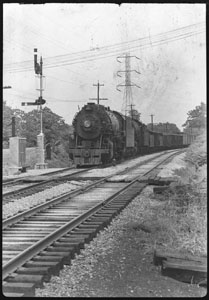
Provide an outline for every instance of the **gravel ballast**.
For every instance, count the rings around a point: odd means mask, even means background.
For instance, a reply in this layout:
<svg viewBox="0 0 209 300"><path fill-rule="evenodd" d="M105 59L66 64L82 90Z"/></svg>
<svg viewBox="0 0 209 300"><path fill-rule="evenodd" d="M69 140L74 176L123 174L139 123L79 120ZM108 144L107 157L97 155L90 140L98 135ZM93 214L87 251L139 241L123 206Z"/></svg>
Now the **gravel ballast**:
<svg viewBox="0 0 209 300"><path fill-rule="evenodd" d="M160 228L155 226L156 210L165 204L152 197L153 191L153 186L147 186L140 195L135 198L111 223L108 227L97 235L76 257L69 266L65 266L60 272L61 275L52 277L50 282L44 284L44 289L36 289L36 297L202 297L206 295L206 289L197 285L183 283L168 277L162 276L159 267L153 266L153 251L156 243L159 243ZM143 230L142 224L149 224L149 231ZM160 242L162 245L169 237L165 236L165 240L161 239ZM177 160L174 160L175 165Z"/></svg>
<svg viewBox="0 0 209 300"><path fill-rule="evenodd" d="M3 206L3 219L5 219L27 210L33 207L43 203L55 197L57 197L74 190L79 189L79 188L88 184L92 182L90 181L73 181L62 184L56 186L34 194L20 199L13 199L13 201L4 205Z"/></svg>

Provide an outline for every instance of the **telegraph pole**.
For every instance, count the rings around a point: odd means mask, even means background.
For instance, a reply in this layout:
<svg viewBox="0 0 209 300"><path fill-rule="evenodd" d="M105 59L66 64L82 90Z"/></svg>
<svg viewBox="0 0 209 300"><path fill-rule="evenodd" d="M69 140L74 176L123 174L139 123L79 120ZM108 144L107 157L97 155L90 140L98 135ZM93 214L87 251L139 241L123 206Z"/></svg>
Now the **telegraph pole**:
<svg viewBox="0 0 209 300"><path fill-rule="evenodd" d="M16 125L15 116L14 114L12 117L12 122L6 126L12 126L12 137L15 137L16 135L16 127L15 129Z"/></svg>
<svg viewBox="0 0 209 300"><path fill-rule="evenodd" d="M155 115L151 114L151 116L150 114L151 118L152 130L153 132L153 116Z"/></svg>
<svg viewBox="0 0 209 300"><path fill-rule="evenodd" d="M93 86L97 86L97 98L88 98L91 100L97 100L97 104L99 104L99 101L102 100L108 100L108 98L100 98L99 95L99 90L100 86L104 86L104 84L100 84L98 80L98 83L97 84L93 84Z"/></svg>
<svg viewBox="0 0 209 300"><path fill-rule="evenodd" d="M131 117L133 120L133 106L136 106L132 104L130 105L131 107Z"/></svg>
<svg viewBox="0 0 209 300"><path fill-rule="evenodd" d="M131 110L129 112L132 119L133 119L133 106L136 106L133 104L129 104L131 105L127 105L131 107Z"/></svg>
<svg viewBox="0 0 209 300"><path fill-rule="evenodd" d="M15 137L16 135L16 131L15 126L16 128L15 116L12 116L12 124L11 122L12 126L12 137Z"/></svg>
<svg viewBox="0 0 209 300"><path fill-rule="evenodd" d="M99 80L97 84L93 84L93 86L97 86L97 104L99 104L99 90L100 86L104 86L104 84L99 84Z"/></svg>

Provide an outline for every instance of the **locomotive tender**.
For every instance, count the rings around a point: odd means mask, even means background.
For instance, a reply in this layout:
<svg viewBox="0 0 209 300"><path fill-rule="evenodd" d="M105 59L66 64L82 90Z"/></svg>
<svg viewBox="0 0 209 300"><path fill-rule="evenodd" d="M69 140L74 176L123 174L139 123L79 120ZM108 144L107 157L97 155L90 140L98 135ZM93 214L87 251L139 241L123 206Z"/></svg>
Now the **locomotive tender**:
<svg viewBox="0 0 209 300"><path fill-rule="evenodd" d="M128 116L125 116L116 111L111 111L110 108L99 104L91 103L87 103L75 116L73 121L74 135L69 151L69 155L76 166L89 166L105 164L111 162L113 159L118 160L122 158L130 157L139 154L151 153L157 151L183 147L183 134L170 134L160 133L148 130L147 126L140 122L140 121Z"/></svg>

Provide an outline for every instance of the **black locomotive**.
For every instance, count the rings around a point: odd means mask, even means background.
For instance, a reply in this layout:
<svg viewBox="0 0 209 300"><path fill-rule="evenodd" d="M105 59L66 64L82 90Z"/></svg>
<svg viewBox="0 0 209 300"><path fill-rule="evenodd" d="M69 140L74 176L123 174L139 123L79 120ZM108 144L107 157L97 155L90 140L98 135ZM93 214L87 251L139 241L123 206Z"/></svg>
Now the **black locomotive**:
<svg viewBox="0 0 209 300"><path fill-rule="evenodd" d="M169 149L179 148L184 146L183 134L172 134L160 133L148 130L147 126L138 120L128 116L125 116L116 111L111 111L110 108L99 104L91 103L87 103L75 116L73 122L74 131L73 138L69 151L70 158L71 158L76 166L90 166L104 164L111 162L113 160L118 160L122 158L131 157L140 154L151 153L157 151Z"/></svg>

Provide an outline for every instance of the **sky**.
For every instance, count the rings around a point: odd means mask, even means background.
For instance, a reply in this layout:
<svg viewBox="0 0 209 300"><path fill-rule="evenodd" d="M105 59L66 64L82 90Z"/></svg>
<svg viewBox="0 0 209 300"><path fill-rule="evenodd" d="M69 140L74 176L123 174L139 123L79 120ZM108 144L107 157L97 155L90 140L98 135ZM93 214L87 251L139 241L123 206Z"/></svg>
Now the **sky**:
<svg viewBox="0 0 209 300"><path fill-rule="evenodd" d="M55 113L63 117L66 123L71 124L76 113L88 102L97 102L89 99L98 97L96 84L100 82L100 98L108 98L99 102L113 110L124 113L129 103L141 113L141 121L146 124L151 122L150 114L154 115L153 119L154 123L165 122L175 123L181 131L187 117L187 112L193 109L202 102L206 103L206 4L152 4L130 3L119 5L115 4L73 3L24 4L10 3L4 3L3 8L3 87L11 85L11 89L3 89L3 99L10 107L21 109L27 113L38 106L22 106L20 102L34 102L39 96L40 80L34 69L34 48L38 48L38 63L42 55L43 63L43 97L46 101L46 105ZM125 87L126 82L130 82L131 86Z"/></svg>

